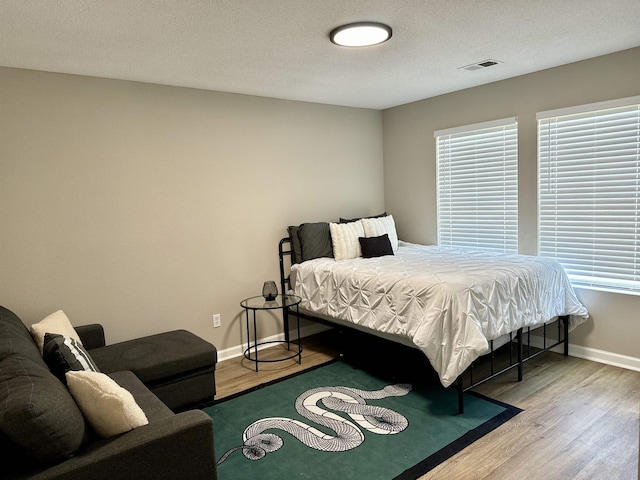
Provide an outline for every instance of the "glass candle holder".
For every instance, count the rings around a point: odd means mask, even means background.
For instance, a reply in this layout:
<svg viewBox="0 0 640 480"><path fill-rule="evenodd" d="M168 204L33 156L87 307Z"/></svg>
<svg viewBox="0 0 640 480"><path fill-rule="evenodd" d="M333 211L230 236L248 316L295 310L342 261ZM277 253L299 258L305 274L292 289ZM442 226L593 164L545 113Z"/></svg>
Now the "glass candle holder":
<svg viewBox="0 0 640 480"><path fill-rule="evenodd" d="M271 301L275 300L278 294L276 283L273 281L265 281L263 287L262 294L266 301Z"/></svg>

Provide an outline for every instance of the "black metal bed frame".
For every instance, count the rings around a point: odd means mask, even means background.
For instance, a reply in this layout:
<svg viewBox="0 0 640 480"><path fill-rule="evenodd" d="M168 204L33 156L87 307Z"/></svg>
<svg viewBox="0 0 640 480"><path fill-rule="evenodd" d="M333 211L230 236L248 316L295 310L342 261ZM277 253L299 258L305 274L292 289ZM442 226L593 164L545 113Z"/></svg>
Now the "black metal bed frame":
<svg viewBox="0 0 640 480"><path fill-rule="evenodd" d="M493 340L490 341L490 352L480 358L489 357L489 374L479 379L474 381L474 373L475 361L456 379L456 385L458 397L458 410L460 414L464 414L464 393L510 370L517 369L517 381L523 381L523 371L524 363L562 344L564 356L568 356L569 338L569 315L561 316L535 328L535 330L542 329L542 347L531 347L531 327L521 328L509 334L509 360L507 366L496 368L495 362L496 354ZM290 236L280 239L279 247L280 281L282 294L290 289L290 276L285 274L285 257L293 258L293 253ZM308 320L331 326L338 326L342 328L350 328L314 316L308 315L303 312L298 315ZM289 340L289 309L283 309L283 316L285 339ZM548 331L553 322L557 323L557 339L548 339ZM465 385L464 377L468 378L468 384ZM514 349L516 358L514 363ZM522 340L526 336L526 342Z"/></svg>

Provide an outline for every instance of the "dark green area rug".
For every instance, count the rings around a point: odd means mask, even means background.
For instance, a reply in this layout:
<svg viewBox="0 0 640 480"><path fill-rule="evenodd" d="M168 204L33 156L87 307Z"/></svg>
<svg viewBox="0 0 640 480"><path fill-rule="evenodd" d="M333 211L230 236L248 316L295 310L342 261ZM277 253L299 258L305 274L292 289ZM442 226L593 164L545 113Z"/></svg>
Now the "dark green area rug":
<svg viewBox="0 0 640 480"><path fill-rule="evenodd" d="M465 394L465 414L457 414L457 395L454 389L445 390L433 377L401 385L339 360L220 402L204 409L214 420L215 446L220 480L259 478L263 480L289 478L320 479L412 479L420 476L520 412L517 408L474 394Z"/></svg>

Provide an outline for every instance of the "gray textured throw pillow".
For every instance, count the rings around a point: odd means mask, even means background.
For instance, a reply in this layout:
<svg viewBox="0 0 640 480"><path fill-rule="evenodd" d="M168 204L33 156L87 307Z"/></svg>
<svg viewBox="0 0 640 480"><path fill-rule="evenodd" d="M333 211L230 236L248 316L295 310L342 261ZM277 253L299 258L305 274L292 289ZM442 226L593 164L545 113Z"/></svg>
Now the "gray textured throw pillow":
<svg viewBox="0 0 640 480"><path fill-rule="evenodd" d="M300 225L298 232L301 244L302 254L302 261L323 257L333 257L333 250L329 224L328 222L320 222L316 223L305 223Z"/></svg>

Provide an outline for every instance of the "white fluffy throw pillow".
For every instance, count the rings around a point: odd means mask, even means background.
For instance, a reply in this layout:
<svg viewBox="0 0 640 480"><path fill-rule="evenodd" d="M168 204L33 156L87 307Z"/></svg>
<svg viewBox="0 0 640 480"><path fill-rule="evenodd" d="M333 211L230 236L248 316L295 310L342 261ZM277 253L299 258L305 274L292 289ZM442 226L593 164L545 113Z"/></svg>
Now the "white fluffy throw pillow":
<svg viewBox="0 0 640 480"><path fill-rule="evenodd" d="M100 436L104 438L126 432L140 426L148 425L148 420L144 412L139 406L130 392L120 386L112 379L103 373L88 371L68 371L66 375L67 385L73 397L87 421Z"/></svg>
<svg viewBox="0 0 640 480"><path fill-rule="evenodd" d="M31 325L31 334L41 353L43 353L44 337L46 333L57 334L72 338L81 345L83 345L77 333L66 315L62 310L59 310L49 315L39 322Z"/></svg>
<svg viewBox="0 0 640 480"><path fill-rule="evenodd" d="M355 222L345 223L329 223L330 228L334 257L337 260L352 259L362 256L359 237L365 237L362 221L359 220Z"/></svg>
<svg viewBox="0 0 640 480"><path fill-rule="evenodd" d="M376 218L366 218L362 219L363 226L366 237L376 237L387 234L389 238L394 254L397 253L399 243L394 220L392 215L387 215L387 216Z"/></svg>

